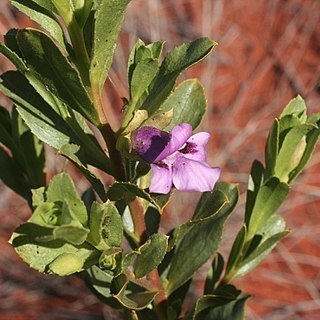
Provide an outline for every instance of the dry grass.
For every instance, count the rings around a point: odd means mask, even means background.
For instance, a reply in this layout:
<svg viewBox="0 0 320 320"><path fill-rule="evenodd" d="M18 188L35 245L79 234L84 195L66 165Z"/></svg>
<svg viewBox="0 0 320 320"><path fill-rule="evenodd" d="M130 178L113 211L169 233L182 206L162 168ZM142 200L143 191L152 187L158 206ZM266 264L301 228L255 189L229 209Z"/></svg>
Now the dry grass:
<svg viewBox="0 0 320 320"><path fill-rule="evenodd" d="M180 80L187 77L198 77L204 85L208 100L208 111L201 128L214 134L210 147L210 164L222 167L223 180L240 183L240 188L244 193L250 167L254 158L263 161L263 150L267 132L275 116L279 115L283 106L297 94L301 94L306 100L310 112L319 112L320 70L320 32L319 28L320 2L316 0L261 1L236 0L134 0L130 6L117 50L117 54L107 87L105 103L108 108L121 108L120 96L127 96L126 81L126 63L130 49L138 37L147 42L166 39L167 48L203 36L209 36L219 43L215 53L199 66L189 70ZM318 239L320 232L320 151L318 147L309 167L294 184L289 199L279 212L285 217L292 232L274 251L260 267L246 277L237 281L237 285L254 295L247 310L247 319L281 320L288 319L317 319L320 312L319 290L320 286L320 252ZM1 186L0 191L1 246L0 261L0 298L1 319L120 319L99 304L75 278L59 279L41 275L29 270L15 255L6 241L13 229L26 219L29 214L23 201ZM166 214L164 226L178 223L186 219L195 203L196 196L177 195L174 207L174 215ZM4 34L9 27L25 26L29 21L11 12L6 0L0 3L0 33ZM227 230L222 251L226 252L242 219L244 197L242 196L239 208ZM1 57L0 69L5 71L9 67ZM8 101L1 99L1 103L8 105ZM199 289L195 286L195 296ZM58 164L54 171L60 170Z"/></svg>

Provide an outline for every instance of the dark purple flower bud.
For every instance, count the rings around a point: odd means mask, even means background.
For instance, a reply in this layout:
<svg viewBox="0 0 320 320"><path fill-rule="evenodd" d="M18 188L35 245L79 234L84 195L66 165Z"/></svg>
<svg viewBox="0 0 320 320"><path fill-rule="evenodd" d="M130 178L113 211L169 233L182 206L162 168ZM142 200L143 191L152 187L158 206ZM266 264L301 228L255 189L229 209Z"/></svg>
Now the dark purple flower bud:
<svg viewBox="0 0 320 320"><path fill-rule="evenodd" d="M171 136L169 133L165 132L153 127L146 126L138 129L133 132L131 138L132 146L133 150L137 152L146 162L152 163L159 155L165 148L168 144L170 140Z"/></svg>

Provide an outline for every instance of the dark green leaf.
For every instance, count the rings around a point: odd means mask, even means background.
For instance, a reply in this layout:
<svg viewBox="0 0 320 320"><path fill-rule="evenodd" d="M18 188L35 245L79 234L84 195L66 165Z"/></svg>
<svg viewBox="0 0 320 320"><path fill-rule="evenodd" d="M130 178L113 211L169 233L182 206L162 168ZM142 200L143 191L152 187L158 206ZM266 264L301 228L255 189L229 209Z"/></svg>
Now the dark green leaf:
<svg viewBox="0 0 320 320"><path fill-rule="evenodd" d="M211 294L214 290L222 274L224 266L224 261L223 256L219 253L217 253L212 263L208 272L207 277L205 283L204 294Z"/></svg>
<svg viewBox="0 0 320 320"><path fill-rule="evenodd" d="M199 81L195 79L190 79L192 80L187 80L180 84L169 96L160 108L164 111L173 110L173 117L171 122L167 129L170 130L176 125L182 123L187 123L191 124L194 130L199 125L205 113L206 109L206 99L204 89Z"/></svg>
<svg viewBox="0 0 320 320"><path fill-rule="evenodd" d="M155 113L169 95L175 84L177 78L182 71L202 60L210 53L216 44L216 43L207 38L201 38L192 42L180 45L169 52L162 63L158 74L148 97L141 108L147 109L150 115Z"/></svg>
<svg viewBox="0 0 320 320"><path fill-rule="evenodd" d="M257 194L255 203L252 212L250 219L247 226L248 228L248 239L251 239L256 232L262 227L275 211L276 211L286 198L289 192L289 187L287 184L280 182L278 178L272 177L260 188Z"/></svg>
<svg viewBox="0 0 320 320"><path fill-rule="evenodd" d="M274 172L274 170L277 159L279 148L279 120L277 119L276 118L270 130L265 148L265 153L266 173L267 177L266 178L273 176Z"/></svg>
<svg viewBox="0 0 320 320"><path fill-rule="evenodd" d="M53 37L60 44L62 48L65 48L64 34L60 24L59 24L58 20L53 13L42 6L37 4L36 1L30 0L11 0L12 5L13 5L22 12L29 16L29 17L40 25L50 33ZM51 1L46 1L49 2Z"/></svg>
<svg viewBox="0 0 320 320"><path fill-rule="evenodd" d="M106 201L107 199L105 190L103 185L101 181L88 169L86 165L82 163L77 154L80 150L80 146L72 144L66 144L61 147L58 152L62 155L69 159L83 174L88 180L91 184L93 188L97 193L102 201Z"/></svg>
<svg viewBox="0 0 320 320"><path fill-rule="evenodd" d="M125 276L122 274L112 281L117 283L116 284L112 283L117 287L114 297L116 299L126 308L136 310L141 310L145 308L153 301L155 297L159 293L156 291L153 292L149 291L143 291L139 292L131 293L126 290L129 282Z"/></svg>
<svg viewBox="0 0 320 320"><path fill-rule="evenodd" d="M147 242L137 249L139 253L136 258L134 264L134 273L137 278L140 278L146 275L153 270L160 264L164 257L167 249L168 243L168 237L162 234L158 233L152 235L147 241Z"/></svg>
<svg viewBox="0 0 320 320"><path fill-rule="evenodd" d="M237 266L236 271L233 275L232 280L247 273L256 267L270 252L274 248L278 241L288 234L290 232L285 229L285 223L282 217L275 215L269 218L261 228L257 234L262 237L261 241L257 248L254 249L250 254L245 256L243 260L239 262Z"/></svg>
<svg viewBox="0 0 320 320"><path fill-rule="evenodd" d="M78 72L69 62L67 58L50 38L44 33L31 28L18 31L17 38L18 44L28 67L33 74L47 86L47 89L51 91L72 108L79 112L90 121L97 126L100 124L98 115L82 82Z"/></svg>
<svg viewBox="0 0 320 320"><path fill-rule="evenodd" d="M210 258L217 248L221 240L222 231L225 222L232 212L237 202L239 195L238 189L236 185L224 183L218 183L213 192L204 194L204 198L200 200L200 202L195 212L194 219L178 228L175 234L175 238L176 248L167 277L168 282L166 290L169 294L174 291L190 279L195 272Z"/></svg>

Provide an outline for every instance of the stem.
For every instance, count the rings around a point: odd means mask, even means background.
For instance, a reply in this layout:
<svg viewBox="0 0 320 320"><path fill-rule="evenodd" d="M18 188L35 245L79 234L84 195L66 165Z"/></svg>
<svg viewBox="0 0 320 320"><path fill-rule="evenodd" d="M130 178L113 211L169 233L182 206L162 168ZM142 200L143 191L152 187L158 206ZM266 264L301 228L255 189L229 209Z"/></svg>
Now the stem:
<svg viewBox="0 0 320 320"><path fill-rule="evenodd" d="M147 279L151 281L154 285L156 290L158 290L158 294L155 298L153 303L154 303L156 313L157 313L159 320L166 320L167 318L166 310L167 304L167 299L164 288L160 279L159 274L157 269L152 270L147 276Z"/></svg>
<svg viewBox="0 0 320 320"><path fill-rule="evenodd" d="M136 238L139 245L143 244L147 239L147 235L145 222L144 217L144 212L145 210L141 199L137 198L136 198L128 203L134 226L134 230L135 238Z"/></svg>
<svg viewBox="0 0 320 320"><path fill-rule="evenodd" d="M73 47L77 66L80 73L85 86L90 88L89 68L90 70L90 60L85 43L83 32L82 28L80 28L76 21L74 17L68 26L68 30L70 37L71 42Z"/></svg>
<svg viewBox="0 0 320 320"><path fill-rule="evenodd" d="M109 153L110 162L111 166L111 170L115 179L119 181L125 181L126 179L125 170L123 165L123 161L122 157L120 153L116 148L116 139L115 134L108 123L107 123L105 124L104 124L99 128L102 135L103 136L107 146Z"/></svg>

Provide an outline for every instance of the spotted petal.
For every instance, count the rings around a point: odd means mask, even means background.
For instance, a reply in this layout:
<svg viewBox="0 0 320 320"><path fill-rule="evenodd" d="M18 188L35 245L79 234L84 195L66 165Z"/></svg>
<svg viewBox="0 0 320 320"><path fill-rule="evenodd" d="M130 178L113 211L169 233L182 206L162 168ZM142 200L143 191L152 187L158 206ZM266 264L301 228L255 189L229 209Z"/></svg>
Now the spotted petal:
<svg viewBox="0 0 320 320"><path fill-rule="evenodd" d="M170 191L172 187L172 171L171 166L166 166L168 165L160 163L158 164L151 164L152 174L151 182L150 183L149 190L151 193L168 194Z"/></svg>
<svg viewBox="0 0 320 320"><path fill-rule="evenodd" d="M202 192L209 191L213 190L215 184L219 178L220 174L220 168L212 168L204 162L195 161L184 157L179 157L175 162L173 166L173 184L178 190L183 191L197 191Z"/></svg>
<svg viewBox="0 0 320 320"><path fill-rule="evenodd" d="M205 148L209 140L210 136L210 134L206 132L200 132L196 134L191 136L187 141L186 145L181 151L180 149L180 153L183 153L184 157L197 161L204 162L206 161L206 153Z"/></svg>
<svg viewBox="0 0 320 320"><path fill-rule="evenodd" d="M191 124L183 123L176 126L171 130L170 135L171 133L171 138L169 142L165 147L163 150L154 161L155 162L161 161L170 155L177 151L185 144L192 134L192 128Z"/></svg>

